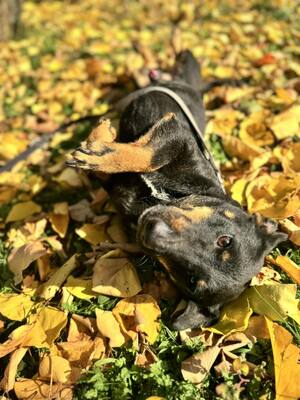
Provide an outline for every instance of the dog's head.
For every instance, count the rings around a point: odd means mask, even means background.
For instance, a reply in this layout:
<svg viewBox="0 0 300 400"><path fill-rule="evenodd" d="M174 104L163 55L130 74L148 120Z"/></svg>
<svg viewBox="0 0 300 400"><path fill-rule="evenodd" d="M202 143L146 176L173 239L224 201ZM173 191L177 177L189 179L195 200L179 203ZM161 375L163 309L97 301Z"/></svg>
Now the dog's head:
<svg viewBox="0 0 300 400"><path fill-rule="evenodd" d="M172 206L157 205L146 210L140 217L138 223L137 238L140 245L147 251L157 256L168 271L173 280L185 295L205 307L217 304L223 304L237 297L243 290L252 277L256 275L262 267L264 257L278 243L287 239L287 234L277 232L277 224L270 220L260 219L249 215L236 203L231 200L199 196L190 196Z"/></svg>

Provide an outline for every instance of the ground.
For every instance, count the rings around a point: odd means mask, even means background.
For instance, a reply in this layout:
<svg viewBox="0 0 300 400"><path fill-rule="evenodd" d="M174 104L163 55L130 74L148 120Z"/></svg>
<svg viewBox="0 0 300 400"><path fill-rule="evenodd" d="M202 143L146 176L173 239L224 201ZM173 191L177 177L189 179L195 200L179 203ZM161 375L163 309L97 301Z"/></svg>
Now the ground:
<svg viewBox="0 0 300 400"><path fill-rule="evenodd" d="M167 70L172 65L176 51L189 47L200 62L204 79L229 78L241 79L245 83L241 87L224 86L211 90L204 98L207 112L207 141L221 169L227 191L249 211L277 220L281 229L288 233L290 240L268 256L263 269L240 298L224 308L219 322L211 328L177 333L169 327L170 316L182 298L168 280L161 265L132 253L118 215L99 182L91 176L64 166L67 156L90 132L94 121L88 120L52 134L50 144L17 163L11 171L0 173L0 370L2 399L151 399L299 399L300 313L299 309L300 259L300 128L300 66L300 5L290 0L181 2L101 0L31 1L24 2L19 38L0 45L0 167L25 150L33 141L50 133L61 124L89 115L105 113L112 102L147 82L147 71L152 68ZM112 110L108 116L117 128L118 114Z"/></svg>

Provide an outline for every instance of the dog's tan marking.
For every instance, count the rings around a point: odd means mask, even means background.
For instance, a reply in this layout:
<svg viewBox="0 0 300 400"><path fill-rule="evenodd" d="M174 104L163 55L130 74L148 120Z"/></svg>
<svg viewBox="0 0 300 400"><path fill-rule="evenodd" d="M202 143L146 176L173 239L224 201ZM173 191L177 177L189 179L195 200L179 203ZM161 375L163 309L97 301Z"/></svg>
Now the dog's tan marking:
<svg viewBox="0 0 300 400"><path fill-rule="evenodd" d="M107 143L111 143L115 140L117 135L116 131L112 125L111 127L111 121L107 119L102 121L101 121L99 125L95 128L92 131L88 137L86 142L86 146L89 150L96 151L100 151L103 145L103 142Z"/></svg>
<svg viewBox="0 0 300 400"><path fill-rule="evenodd" d="M230 219L234 219L235 218L235 214L231 211L229 210L225 210L224 213L225 216Z"/></svg>
<svg viewBox="0 0 300 400"><path fill-rule="evenodd" d="M114 141L116 133L109 120L102 121L99 126L92 131L86 142L82 143L80 148L74 151L72 155L74 162L72 166L75 166L82 169L96 171L110 174L122 172L135 172L139 173L146 172L152 172L160 168L162 165L150 165L154 156L153 141L153 137L159 130L163 124L167 124L171 120L176 118L175 113L167 113L164 117L154 124L148 132L136 141L131 143L118 143Z"/></svg>
<svg viewBox="0 0 300 400"><path fill-rule="evenodd" d="M102 144L102 149L97 151L104 151L103 155L86 154L80 151L76 151L72 154L75 160L86 163L82 165L78 165L79 168L107 173L109 174L121 172L150 172L154 170L151 166L151 161L153 157L153 150L150 146L145 147L141 147L134 143L127 144L114 142L109 144Z"/></svg>
<svg viewBox="0 0 300 400"><path fill-rule="evenodd" d="M203 288L207 286L207 282L204 280L198 280L196 285L197 285L198 288Z"/></svg>
<svg viewBox="0 0 300 400"><path fill-rule="evenodd" d="M175 212L176 210L177 216L171 217L170 221L171 227L175 230L179 232L187 228L190 222L195 223L202 221L208 218L212 215L213 211L214 210L210 207L204 206L200 207L195 207L190 210L181 209L177 207L172 207L172 208Z"/></svg>
<svg viewBox="0 0 300 400"><path fill-rule="evenodd" d="M222 254L222 258L223 262L227 262L231 257L231 254L227 251L225 250Z"/></svg>

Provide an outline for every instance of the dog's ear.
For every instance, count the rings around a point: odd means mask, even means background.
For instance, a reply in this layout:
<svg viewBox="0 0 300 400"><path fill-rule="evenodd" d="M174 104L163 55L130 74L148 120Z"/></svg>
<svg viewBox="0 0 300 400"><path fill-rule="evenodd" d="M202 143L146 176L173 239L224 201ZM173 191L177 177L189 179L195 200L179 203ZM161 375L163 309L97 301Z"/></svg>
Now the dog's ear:
<svg viewBox="0 0 300 400"><path fill-rule="evenodd" d="M255 216L256 223L258 227L259 231L263 236L264 242L265 242L266 252L270 251L277 245L281 242L285 241L288 239L288 235L286 233L280 232L278 230L278 225L276 221L266 218L262 217L259 213L256 213Z"/></svg>

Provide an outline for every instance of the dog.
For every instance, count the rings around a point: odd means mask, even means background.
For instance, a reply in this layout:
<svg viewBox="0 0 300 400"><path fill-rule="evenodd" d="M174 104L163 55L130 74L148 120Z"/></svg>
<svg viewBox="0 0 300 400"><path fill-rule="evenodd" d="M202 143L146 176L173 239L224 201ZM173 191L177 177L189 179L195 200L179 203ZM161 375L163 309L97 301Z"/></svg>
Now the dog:
<svg viewBox="0 0 300 400"><path fill-rule="evenodd" d="M153 82L150 90L143 91L129 98L120 118L119 139L116 143L116 134L107 121L103 121L86 142L74 151L68 165L74 167L111 175L103 184L130 230L143 250L160 261L173 281L189 301L186 310L174 320L173 327L178 330L210 325L219 317L221 307L240 295L253 277L260 271L265 257L277 244L287 239L287 235L277 231L277 224L272 221L247 214L223 189L212 161L207 155L207 149L194 131L204 132L205 126L204 110L200 88L203 84L200 72L200 66L190 51L186 50L177 55L172 81ZM187 114L177 101L167 93L155 89L158 85L170 91L180 98L188 110ZM98 135L106 123L106 133Z"/></svg>

